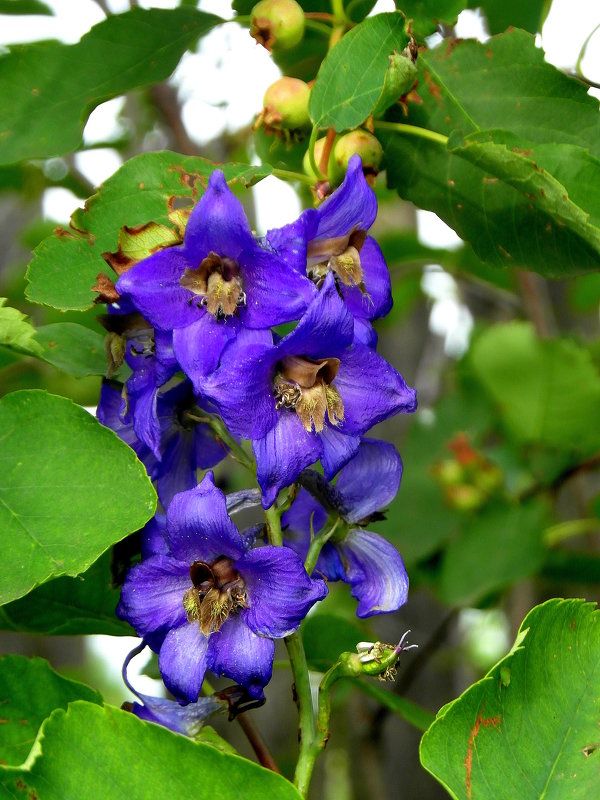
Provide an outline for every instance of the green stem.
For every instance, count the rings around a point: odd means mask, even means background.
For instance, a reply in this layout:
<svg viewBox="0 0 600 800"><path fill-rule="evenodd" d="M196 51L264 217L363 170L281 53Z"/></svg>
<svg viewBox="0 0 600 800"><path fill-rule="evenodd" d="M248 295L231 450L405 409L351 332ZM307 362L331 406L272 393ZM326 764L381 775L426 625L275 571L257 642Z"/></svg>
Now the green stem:
<svg viewBox="0 0 600 800"><path fill-rule="evenodd" d="M308 551L305 562L305 568L308 574L310 575L314 569L321 551L324 545L331 537L341 523L341 519L338 517L329 530L323 534L313 538Z"/></svg>
<svg viewBox="0 0 600 800"><path fill-rule="evenodd" d="M309 19L305 17L305 27L308 29L312 29L321 34L329 37L331 33L332 28L325 23L313 19Z"/></svg>
<svg viewBox="0 0 600 800"><path fill-rule="evenodd" d="M271 507L265 511L265 516L267 524L267 532L270 545L282 546L282 536L280 512L276 507L275 502Z"/></svg>
<svg viewBox="0 0 600 800"><path fill-rule="evenodd" d="M297 632L285 638L285 642L292 670L295 694L299 717L299 755L295 770L294 783L302 796L306 797L318 749L315 751L315 722L308 668L302 641L300 634Z"/></svg>
<svg viewBox="0 0 600 800"><path fill-rule="evenodd" d="M583 78L584 76L582 69L582 62L585 56L588 45L590 41L593 37L596 32L600 29L600 24L598 24L590 33L586 38L582 46L575 66L575 70L578 75Z"/></svg>
<svg viewBox="0 0 600 800"><path fill-rule="evenodd" d="M428 129L408 124L375 120L374 125L375 129L387 130L404 135L414 136L426 139L437 143L447 147L448 137L444 135Z"/></svg>
<svg viewBox="0 0 600 800"><path fill-rule="evenodd" d="M292 181L298 181L312 185L314 182L313 178L305 174L293 171L276 168L272 169L272 175L283 180Z"/></svg>
<svg viewBox="0 0 600 800"><path fill-rule="evenodd" d="M207 424L211 427L220 440L225 443L230 451L230 455L252 473L255 474L256 470L254 460L245 451L237 441L233 438L220 418L209 414L205 414L201 411L196 409L192 412L187 412L186 416L190 421Z"/></svg>
<svg viewBox="0 0 600 800"><path fill-rule="evenodd" d="M600 521L596 518L571 520L548 527L544 533L544 542L548 547L552 547L567 539L578 536L591 533L596 533L600 528Z"/></svg>
<svg viewBox="0 0 600 800"><path fill-rule="evenodd" d="M311 167L317 180L324 180L328 177L322 174L317 164L314 153L315 144L318 134L318 129L316 125L312 129L308 147L309 161Z"/></svg>
<svg viewBox="0 0 600 800"><path fill-rule="evenodd" d="M342 24L347 25L349 21L344 8L344 4L343 0L331 0L331 7L334 18L337 24Z"/></svg>

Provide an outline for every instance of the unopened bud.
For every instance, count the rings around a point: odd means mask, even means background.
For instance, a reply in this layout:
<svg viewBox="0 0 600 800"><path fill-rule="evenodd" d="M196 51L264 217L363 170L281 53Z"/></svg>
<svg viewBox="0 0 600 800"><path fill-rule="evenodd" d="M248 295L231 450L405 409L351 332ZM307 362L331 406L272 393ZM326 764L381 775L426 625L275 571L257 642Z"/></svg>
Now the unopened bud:
<svg viewBox="0 0 600 800"><path fill-rule="evenodd" d="M351 157L356 154L360 156L365 176L374 178L378 173L383 157L383 148L375 136L362 129L356 129L338 139L333 149L336 173L345 174Z"/></svg>
<svg viewBox="0 0 600 800"><path fill-rule="evenodd" d="M258 124L262 123L268 128L279 130L292 131L305 130L311 128L311 122L308 109L310 96L310 87L304 81L290 77L282 77L270 86L265 93L263 101L263 110L259 118Z"/></svg>
<svg viewBox="0 0 600 800"><path fill-rule="evenodd" d="M357 649L361 672L371 676L377 676L384 680L391 680L395 678L398 661L402 652L418 646L414 644L410 645L404 643L410 631L406 631L401 638L400 642L395 646L378 642L374 643L364 642L357 643Z"/></svg>
<svg viewBox="0 0 600 800"><path fill-rule="evenodd" d="M299 44L303 37L305 24L304 11L296 0L262 0L252 9L250 35L270 52L288 50Z"/></svg>

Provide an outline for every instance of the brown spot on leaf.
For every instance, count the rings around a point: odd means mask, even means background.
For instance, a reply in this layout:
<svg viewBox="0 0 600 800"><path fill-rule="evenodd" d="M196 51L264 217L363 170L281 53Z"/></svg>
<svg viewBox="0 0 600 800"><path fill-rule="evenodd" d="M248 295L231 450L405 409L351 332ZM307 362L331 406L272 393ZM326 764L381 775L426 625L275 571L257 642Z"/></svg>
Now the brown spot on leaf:
<svg viewBox="0 0 600 800"><path fill-rule="evenodd" d="M99 273L97 276L95 285L91 287L91 290L98 293L98 297L93 301L96 303L111 303L119 301L120 296L116 290L114 282L104 273Z"/></svg>
<svg viewBox="0 0 600 800"><path fill-rule="evenodd" d="M0 718L0 724L6 724L10 721L6 718Z"/></svg>
<svg viewBox="0 0 600 800"><path fill-rule="evenodd" d="M454 188L455 186L455 181L452 179L448 179L447 183L450 188Z"/></svg>
<svg viewBox="0 0 600 800"><path fill-rule="evenodd" d="M498 249L502 255L503 254L506 258L508 258L512 260L512 256L502 245L498 244Z"/></svg>
<svg viewBox="0 0 600 800"><path fill-rule="evenodd" d="M596 742L589 745L585 746L582 750L583 755L587 758L591 755L600 747L600 743Z"/></svg>
<svg viewBox="0 0 600 800"><path fill-rule="evenodd" d="M490 49L489 48L486 52L486 57L489 59L491 59L493 55L493 51Z"/></svg>
<svg viewBox="0 0 600 800"><path fill-rule="evenodd" d="M575 629L575 621L576 620L572 619L570 625L570 630L573 632Z"/></svg>
<svg viewBox="0 0 600 800"><path fill-rule="evenodd" d="M26 719L20 719L19 722L22 725L26 725L28 724L28 720Z"/></svg>
<svg viewBox="0 0 600 800"><path fill-rule="evenodd" d="M515 146L511 148L512 153L513 152L521 155L528 156L532 154L532 150L530 149L522 149L516 146Z"/></svg>
<svg viewBox="0 0 600 800"><path fill-rule="evenodd" d="M430 74L428 70L425 70L425 77L427 88L429 92L437 101L441 101L441 93L440 86L432 79Z"/></svg>
<svg viewBox="0 0 600 800"><path fill-rule="evenodd" d="M482 725L487 728L492 727L497 729L501 722L501 717L499 716L488 718L483 718L482 714L483 706L477 717L475 724L470 732L468 746L467 755L465 759L466 777L465 782L467 798L472 798L472 787L471 783L472 773L473 750L476 738L479 733Z"/></svg>

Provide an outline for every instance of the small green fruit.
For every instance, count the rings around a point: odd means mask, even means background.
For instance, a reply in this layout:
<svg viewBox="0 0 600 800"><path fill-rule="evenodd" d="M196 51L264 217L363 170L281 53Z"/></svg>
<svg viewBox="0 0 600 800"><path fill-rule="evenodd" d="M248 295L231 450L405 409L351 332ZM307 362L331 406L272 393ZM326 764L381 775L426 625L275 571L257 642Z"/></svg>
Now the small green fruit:
<svg viewBox="0 0 600 800"><path fill-rule="evenodd" d="M356 129L338 139L333 149L336 173L344 175L347 169L350 158L357 153L361 157L364 175L375 177L378 173L383 157L383 148L377 139L370 133L362 129Z"/></svg>
<svg viewBox="0 0 600 800"><path fill-rule="evenodd" d="M281 130L293 131L298 130L307 130L312 126L308 110L310 95L310 87L303 81L290 77L282 77L269 87L264 96L261 120L266 127Z"/></svg>
<svg viewBox="0 0 600 800"><path fill-rule="evenodd" d="M302 39L304 34L305 21L303 8L294 0L262 0L252 9L250 35L270 52L288 50L298 45Z"/></svg>

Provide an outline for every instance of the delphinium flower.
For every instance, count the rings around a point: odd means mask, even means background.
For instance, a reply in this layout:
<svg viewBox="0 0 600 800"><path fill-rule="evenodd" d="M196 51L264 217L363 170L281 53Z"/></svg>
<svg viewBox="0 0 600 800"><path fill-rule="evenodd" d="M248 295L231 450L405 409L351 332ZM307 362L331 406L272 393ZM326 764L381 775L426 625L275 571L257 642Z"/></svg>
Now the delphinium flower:
<svg viewBox="0 0 600 800"><path fill-rule="evenodd" d="M126 303L130 303L159 331L172 332L174 353L185 373L196 381L216 368L224 346L244 328L260 330L296 319L300 316L314 295L315 287L306 277L293 270L271 250L261 246L253 236L241 204L231 192L221 171L216 170L211 175L207 189L193 210L187 223L183 244L162 249L136 264L120 276L115 289Z"/></svg>
<svg viewBox="0 0 600 800"><path fill-rule="evenodd" d="M350 160L344 182L318 208L305 210L297 221L281 228L268 231L265 241L299 272L308 276L318 287L322 287L326 276L333 272L339 290L354 318L357 338L365 344L376 345L376 336L370 324L371 320L385 316L393 305L389 273L382 253L376 241L366 233L376 219L377 201L364 176L360 156L354 155Z"/></svg>
<svg viewBox="0 0 600 800"><path fill-rule="evenodd" d="M270 508L280 489L292 483L304 468L320 459L326 476L330 478L356 453L362 435L375 424L399 412L412 412L416 407L416 394L397 371L369 347L354 341L353 318L337 290L333 275L329 273L325 278L322 288L293 331L272 346L251 344L225 348L220 367L203 382L203 391L215 404L229 430L236 436L251 440L257 464L257 479L263 493L263 507Z"/></svg>
<svg viewBox="0 0 600 800"><path fill-rule="evenodd" d="M194 396L191 383L185 380L165 391L157 393L154 412L159 426L159 436L154 438L155 446L152 451L137 435L132 414L127 408L120 390L115 382L105 382L102 388L97 413L100 422L111 429L134 450L144 464L151 479L157 483L157 493L162 504L166 509L174 494L197 486L197 470L214 466L227 455L226 446L217 438L207 423L199 422L194 412L202 402Z"/></svg>
<svg viewBox="0 0 600 800"><path fill-rule="evenodd" d="M329 485L317 472L303 476L303 482L311 487L312 494L302 487L292 506L282 517L286 543L305 559L311 542L311 526L315 536L327 530L327 526L336 526L331 539L324 544L316 564L316 570L330 581L341 580L350 584L352 595L358 600L357 615L363 617L395 611L406 602L409 582L402 558L396 549L381 536L365 529L370 522L381 518L379 510L386 507L395 497L401 481L402 465L400 457L392 444L377 440L363 439L357 454L340 472L334 486Z"/></svg>
<svg viewBox="0 0 600 800"><path fill-rule="evenodd" d="M212 472L208 472L197 487L175 496L168 507L164 529L165 554L151 555L130 570L123 586L117 614L128 621L159 655L159 667L167 688L181 702L196 702L207 670L225 675L246 688L253 697L261 697L263 688L271 677L274 641L296 631L310 607L327 594L325 582L308 576L299 557L289 548L266 546L251 549L227 514L225 496L214 484Z"/></svg>

